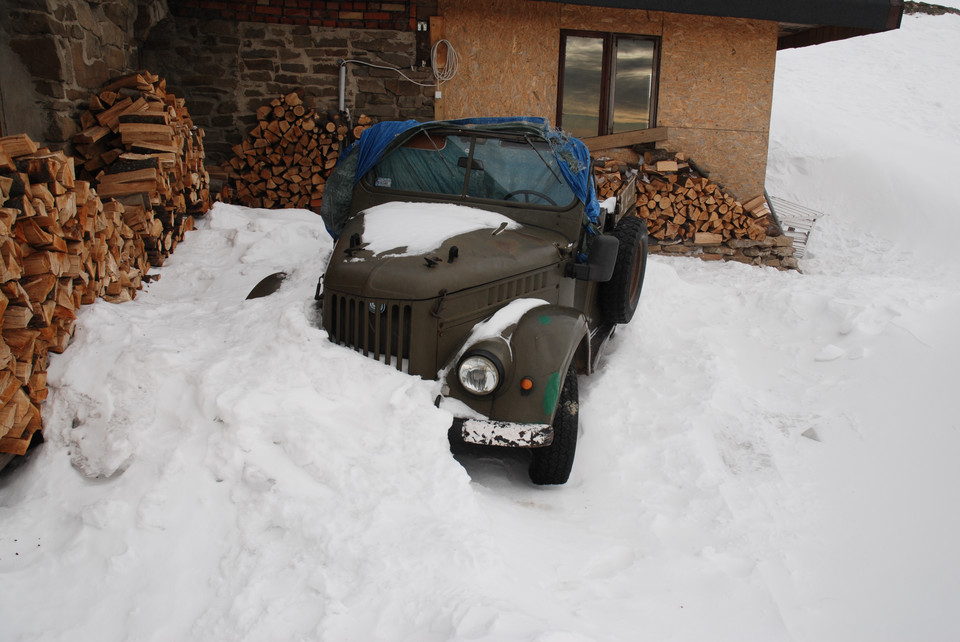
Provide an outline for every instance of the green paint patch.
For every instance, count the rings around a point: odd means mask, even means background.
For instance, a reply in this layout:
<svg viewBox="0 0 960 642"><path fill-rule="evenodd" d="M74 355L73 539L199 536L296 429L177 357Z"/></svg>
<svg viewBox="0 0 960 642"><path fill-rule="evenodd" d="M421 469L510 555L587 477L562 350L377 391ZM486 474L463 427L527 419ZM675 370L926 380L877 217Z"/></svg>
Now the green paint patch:
<svg viewBox="0 0 960 642"><path fill-rule="evenodd" d="M552 413L558 401L561 388L561 378L559 372L553 372L550 376L546 384L543 401L544 414L548 415Z"/></svg>
<svg viewBox="0 0 960 642"><path fill-rule="evenodd" d="M538 320L541 325L547 325L551 324L552 320L552 317L548 315L541 315Z"/></svg>

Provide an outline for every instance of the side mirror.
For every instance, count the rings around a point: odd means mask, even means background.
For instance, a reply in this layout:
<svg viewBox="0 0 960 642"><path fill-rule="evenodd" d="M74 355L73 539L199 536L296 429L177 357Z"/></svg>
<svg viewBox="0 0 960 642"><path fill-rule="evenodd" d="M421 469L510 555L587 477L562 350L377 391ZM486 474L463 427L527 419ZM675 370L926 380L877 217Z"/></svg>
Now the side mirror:
<svg viewBox="0 0 960 642"><path fill-rule="evenodd" d="M609 281L613 274L619 249L619 241L616 237L608 235L600 235L592 240L589 254L586 263L568 263L565 276L581 280L596 282L604 282Z"/></svg>

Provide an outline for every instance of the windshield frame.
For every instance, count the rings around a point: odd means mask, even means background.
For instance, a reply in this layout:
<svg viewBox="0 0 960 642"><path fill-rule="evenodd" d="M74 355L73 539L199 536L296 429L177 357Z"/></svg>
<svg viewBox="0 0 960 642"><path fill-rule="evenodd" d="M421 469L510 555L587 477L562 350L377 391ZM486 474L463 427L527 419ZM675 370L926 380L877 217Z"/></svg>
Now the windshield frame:
<svg viewBox="0 0 960 642"><path fill-rule="evenodd" d="M526 129L508 132L485 130L481 128L417 128L400 136L388 145L375 166L358 181L364 189L376 194L387 195L414 200L439 200L474 206L557 212L567 211L580 202L573 189L565 180L548 141L541 135ZM469 194L471 178L478 172L475 157L477 149L493 139L522 147L532 148L551 175L570 192L569 202L552 205L534 197L531 201L481 197ZM469 149L465 151L467 160L463 169L464 175L460 194L395 188L391 185L378 184L376 175L382 161L417 137L423 137L433 143L438 151L450 142L445 139L455 136L469 141ZM443 157L444 171L452 171L450 164ZM509 193L525 192L534 190L515 190Z"/></svg>

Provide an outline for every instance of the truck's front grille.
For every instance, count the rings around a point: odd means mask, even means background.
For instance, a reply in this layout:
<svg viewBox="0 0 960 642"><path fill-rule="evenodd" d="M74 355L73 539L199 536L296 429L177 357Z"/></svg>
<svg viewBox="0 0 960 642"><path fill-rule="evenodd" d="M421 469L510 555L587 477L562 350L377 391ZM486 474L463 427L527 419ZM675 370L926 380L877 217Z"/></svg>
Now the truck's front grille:
<svg viewBox="0 0 960 642"><path fill-rule="evenodd" d="M330 293L328 303L330 307L328 332L336 343L348 346L368 356L405 372L409 371L412 307L408 304L396 302L369 300Z"/></svg>

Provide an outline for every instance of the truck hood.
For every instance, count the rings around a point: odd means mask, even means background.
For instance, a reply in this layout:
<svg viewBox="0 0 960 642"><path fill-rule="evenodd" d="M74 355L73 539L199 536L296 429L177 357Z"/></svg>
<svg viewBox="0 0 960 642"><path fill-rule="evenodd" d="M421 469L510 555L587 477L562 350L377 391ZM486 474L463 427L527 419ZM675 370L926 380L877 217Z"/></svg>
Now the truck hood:
<svg viewBox="0 0 960 642"><path fill-rule="evenodd" d="M433 213L429 204L390 203L370 209L349 220L333 251L324 278L325 289L357 296L398 300L424 300L438 297L442 289L450 294L560 263L563 237L555 232L521 225L501 215L459 206L441 205ZM456 226L431 226L430 213L450 218L450 208L483 212L465 230L480 224L480 228L458 234ZM396 235L385 237L384 221Z"/></svg>

